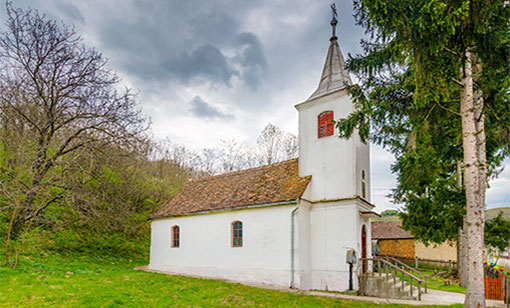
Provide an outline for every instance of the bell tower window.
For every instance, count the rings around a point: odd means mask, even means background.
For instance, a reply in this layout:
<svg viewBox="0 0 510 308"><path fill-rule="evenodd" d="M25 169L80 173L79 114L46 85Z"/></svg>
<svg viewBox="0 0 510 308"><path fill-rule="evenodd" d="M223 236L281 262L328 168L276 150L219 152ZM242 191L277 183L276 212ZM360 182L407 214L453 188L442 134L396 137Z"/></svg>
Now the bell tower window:
<svg viewBox="0 0 510 308"><path fill-rule="evenodd" d="M334 133L334 122L333 124L334 115L333 111L325 111L318 116L318 138L324 138L322 137L332 136Z"/></svg>

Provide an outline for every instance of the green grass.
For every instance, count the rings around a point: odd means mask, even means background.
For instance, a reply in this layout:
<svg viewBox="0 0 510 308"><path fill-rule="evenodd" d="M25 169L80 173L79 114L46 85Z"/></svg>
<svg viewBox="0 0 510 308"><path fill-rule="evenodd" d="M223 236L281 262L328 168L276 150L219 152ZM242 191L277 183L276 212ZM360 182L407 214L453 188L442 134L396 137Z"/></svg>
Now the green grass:
<svg viewBox="0 0 510 308"><path fill-rule="evenodd" d="M334 307L379 307L383 305L324 297L311 296L297 293L262 289L212 280L192 278L134 271L133 267L144 264L144 260L137 260L105 258L93 258L77 255L47 255L43 253L33 253L22 257L20 266L15 269L0 267L0 307L169 307ZM383 307L406 307L402 305L386 305Z"/></svg>
<svg viewBox="0 0 510 308"><path fill-rule="evenodd" d="M445 285L444 281L446 280L441 278L435 277L428 277L427 280L427 285L429 289L433 289L445 291L461 293L465 293L466 289L462 287L461 287L456 283L452 283L448 285ZM425 274L429 274L427 273L425 272Z"/></svg>
<svg viewBox="0 0 510 308"><path fill-rule="evenodd" d="M446 279L435 276L436 272L443 270L428 266L421 266L417 269L427 277L427 285L428 289L432 289L453 292L466 294L466 288L462 287L457 283L451 283L448 285L445 284L445 280L449 280L451 279Z"/></svg>
<svg viewBox="0 0 510 308"><path fill-rule="evenodd" d="M424 265L420 265L418 269L420 272L427 276L427 288L432 289L446 291L460 293L466 293L466 288L462 287L457 283L452 283L451 279L447 279L435 276L439 272L445 272L449 270L446 268L440 268ZM445 284L445 281L450 281L450 284L448 285Z"/></svg>

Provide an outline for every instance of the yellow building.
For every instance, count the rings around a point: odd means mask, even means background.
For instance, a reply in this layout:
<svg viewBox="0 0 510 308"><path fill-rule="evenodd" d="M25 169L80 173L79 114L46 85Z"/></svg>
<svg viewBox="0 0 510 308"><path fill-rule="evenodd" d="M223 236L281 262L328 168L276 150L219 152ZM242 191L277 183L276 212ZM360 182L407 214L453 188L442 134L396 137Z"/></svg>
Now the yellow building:
<svg viewBox="0 0 510 308"><path fill-rule="evenodd" d="M417 240L408 232L401 228L401 221L376 221L372 222L372 240L377 242L379 249L379 255L387 255L405 259L414 259L416 256L420 259L442 261L457 261L457 251L455 243L444 243L437 245L432 244L427 247L421 242Z"/></svg>

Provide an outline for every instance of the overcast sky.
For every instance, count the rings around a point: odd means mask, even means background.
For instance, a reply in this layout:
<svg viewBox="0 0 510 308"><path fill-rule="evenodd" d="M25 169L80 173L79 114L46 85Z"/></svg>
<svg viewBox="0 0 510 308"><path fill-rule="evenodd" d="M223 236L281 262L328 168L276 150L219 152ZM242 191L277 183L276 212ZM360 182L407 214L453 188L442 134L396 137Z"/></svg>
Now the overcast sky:
<svg viewBox="0 0 510 308"><path fill-rule="evenodd" d="M128 0L13 0L15 6L35 8L46 15L74 25L87 44L103 53L109 59L111 68L119 74L124 85L137 91L144 113L151 118L153 134L158 138L165 138L196 150L217 147L221 139L237 138L253 144L259 133L269 122L297 135L297 112L293 106L305 100L317 87L329 43L330 32L330 0L233 1L159 0L142 1ZM394 207L386 196L395 183L389 167L393 160L392 155L372 144L371 157L372 200L378 211ZM352 1L337 0L339 19L337 32L344 55L360 53L359 41L363 36L363 30L355 24L352 15ZM510 206L510 161L506 160L506 170L496 179L492 180L487 196L488 207ZM2 26L5 20L5 8L1 9Z"/></svg>

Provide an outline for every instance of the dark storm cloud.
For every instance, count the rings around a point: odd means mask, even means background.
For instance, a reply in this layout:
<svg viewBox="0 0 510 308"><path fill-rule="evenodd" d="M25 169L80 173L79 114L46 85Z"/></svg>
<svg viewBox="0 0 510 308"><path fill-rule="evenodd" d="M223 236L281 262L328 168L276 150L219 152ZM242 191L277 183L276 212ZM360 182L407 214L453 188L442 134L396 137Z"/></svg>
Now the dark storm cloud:
<svg viewBox="0 0 510 308"><path fill-rule="evenodd" d="M178 82L188 85L190 81L197 80L215 84L231 85L231 79L235 76L252 88L257 88L261 83L267 67L263 46L256 35L241 31L239 23L234 16L225 9L208 2L199 3L195 1L176 1L174 2L135 2L134 6L121 5L117 11L125 10L126 14L118 13L109 18L101 18L101 24L97 29L102 44L115 55L114 62L127 73L138 77L142 83L151 82L163 83ZM123 16L133 14L134 9L137 13L130 19Z"/></svg>
<svg viewBox="0 0 510 308"><path fill-rule="evenodd" d="M196 95L189 103L189 112L195 116L200 118L219 119L226 119L233 118L233 115L221 112L213 106L202 100L200 96Z"/></svg>
<svg viewBox="0 0 510 308"><path fill-rule="evenodd" d="M169 74L174 75L179 78L185 83L195 77L201 77L215 82L220 81L226 85L230 85L230 80L233 75L238 75L238 72L231 68L231 66L227 63L227 59L219 49L212 45L204 45L195 49L189 54L184 54L177 58L169 60L168 64L164 65L165 69Z"/></svg>
<svg viewBox="0 0 510 308"><path fill-rule="evenodd" d="M190 28L190 31L193 35L194 40L201 41L215 42L217 44L224 44L229 45L233 39L237 34L239 30L239 22L230 14L226 10L215 7L201 10L195 10L195 12L189 16L188 24Z"/></svg>
<svg viewBox="0 0 510 308"><path fill-rule="evenodd" d="M266 74L267 64L264 54L262 45L257 36L252 33L242 33L237 36L236 43L243 48L242 52L235 59L239 61L243 68L242 74L243 78L252 89L256 89L260 84L264 75Z"/></svg>

